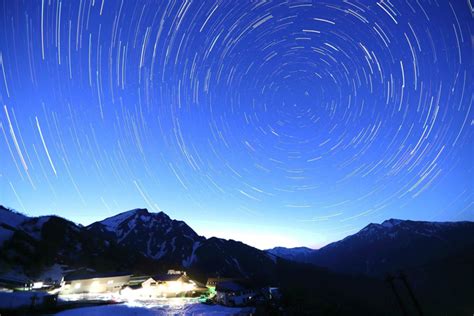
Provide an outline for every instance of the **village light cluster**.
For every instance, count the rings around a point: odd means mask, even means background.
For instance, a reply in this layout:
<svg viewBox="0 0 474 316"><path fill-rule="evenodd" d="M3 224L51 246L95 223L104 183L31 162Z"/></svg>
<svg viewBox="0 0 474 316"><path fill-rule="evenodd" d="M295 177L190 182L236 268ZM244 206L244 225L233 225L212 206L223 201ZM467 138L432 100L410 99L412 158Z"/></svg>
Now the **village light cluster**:
<svg viewBox="0 0 474 316"><path fill-rule="evenodd" d="M192 281L186 282L180 281L182 280L157 283L152 277L142 284L142 288L135 289L128 287L124 288L120 293L127 297L140 298L163 297L173 297L182 293L192 292L196 288L196 284Z"/></svg>
<svg viewBox="0 0 474 316"><path fill-rule="evenodd" d="M72 304L103 301L108 302L121 302L128 306L138 306L147 308L169 306L185 306L190 304L203 303L207 305L218 304L228 306L254 306L256 299L260 302L273 300L279 296L278 289L265 287L261 289L249 280L220 277L214 278L208 278L206 284L193 280L183 271L168 270L167 274L160 274L152 276L111 273L103 274L93 273L89 270L81 271L76 270L63 277L58 275L56 280L42 281L23 283L23 288L16 288L17 292L15 297L19 297L15 303L15 307L24 306L45 306L49 304ZM13 308L13 304L9 304L9 308Z"/></svg>
<svg viewBox="0 0 474 316"><path fill-rule="evenodd" d="M173 297L192 292L197 288L196 283L189 278L185 272L181 271L169 270L167 274L152 276L131 276L130 274L116 275L91 275L66 277L63 281L59 291L61 295L86 294L114 293L129 298Z"/></svg>

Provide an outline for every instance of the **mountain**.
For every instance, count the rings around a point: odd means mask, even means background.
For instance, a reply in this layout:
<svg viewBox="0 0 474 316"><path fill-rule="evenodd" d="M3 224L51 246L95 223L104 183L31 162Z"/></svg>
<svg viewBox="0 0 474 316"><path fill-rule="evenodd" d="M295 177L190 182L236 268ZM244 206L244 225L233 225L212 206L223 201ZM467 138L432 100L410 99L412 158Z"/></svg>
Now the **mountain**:
<svg viewBox="0 0 474 316"><path fill-rule="evenodd" d="M298 249L280 249L278 254L271 250L266 251L288 259L311 263L317 266L326 267L335 272L353 275L364 275L384 280L388 273L396 277L394 284L409 314L417 314L407 290L402 281L398 277L401 272L405 275L423 311L428 315L467 315L474 310L474 281L474 222L432 222L391 219L379 224L370 224L355 234L316 250L303 252Z"/></svg>
<svg viewBox="0 0 474 316"><path fill-rule="evenodd" d="M8 209L0 205L0 248L5 241L11 238L14 233L20 224L28 218L21 214Z"/></svg>
<svg viewBox="0 0 474 316"><path fill-rule="evenodd" d="M107 235L115 240L120 245L138 251L146 257L157 260L164 259L175 264L186 266L190 264L193 248L197 247L203 239L184 222L170 219L169 216L162 212L156 213L150 213L145 209L136 209L127 212L121 213L90 225L85 229L91 233Z"/></svg>
<svg viewBox="0 0 474 316"><path fill-rule="evenodd" d="M92 224L85 229L92 234L102 234L116 241L118 246L137 251L146 258L160 262L164 266L170 266L200 273L226 275L234 275L246 277L254 277L269 274L275 265L275 258L257 249L237 241L214 238L207 239L199 235L183 221L173 220L163 212L151 213L144 209L137 209L125 212Z"/></svg>
<svg viewBox="0 0 474 316"><path fill-rule="evenodd" d="M214 275L226 275L262 279L269 278L275 269L277 259L273 256L237 241L214 238L207 239L199 235L183 221L173 220L163 212L151 213L144 209L137 209L125 212L84 227L57 216L28 217L2 207L0 211L0 232L2 237L0 273L17 267L22 269L25 274L34 276L44 269L55 264L60 264L71 268L86 267L100 271L123 270L145 273L156 273L170 268L183 269L201 276Z"/></svg>
<svg viewBox="0 0 474 316"><path fill-rule="evenodd" d="M28 218L24 215L20 213L16 212L1 205L0 206L0 224L4 225L8 225L11 227L16 227Z"/></svg>
<svg viewBox="0 0 474 316"><path fill-rule="evenodd" d="M304 247L296 247L292 248L280 247L275 247L270 249L265 250L266 252L284 259L295 261L299 262L310 263L316 250L310 248Z"/></svg>
<svg viewBox="0 0 474 316"><path fill-rule="evenodd" d="M357 273L383 277L386 273L417 266L474 248L474 222L432 222L391 219L380 224L370 224L357 233L347 237L340 241L332 243L311 254L310 262L320 266L329 267L335 271L350 273Z"/></svg>
<svg viewBox="0 0 474 316"><path fill-rule="evenodd" d="M358 232L343 239L316 250L304 247L289 248L279 247L266 250L267 253L290 260L301 262L310 263L339 272L354 274L363 274L382 277L387 273L396 271L405 268L414 267L447 257L451 255L471 249L474 245L474 222L435 222L389 219L380 224L371 223Z"/></svg>
<svg viewBox="0 0 474 316"><path fill-rule="evenodd" d="M9 230L8 235L3 241L1 248L2 256L0 260L0 273L10 272L14 269L17 273L33 276L38 274L45 269L55 264L59 264L72 267L89 266L104 270L112 268L116 270L128 268L128 264L132 262L141 262L142 256L133 252L127 254L126 249L118 246L114 240L103 234L90 234L81 226L58 216L27 217L4 208L2 208L0 222L1 230ZM13 224L12 218L17 219ZM14 225L8 225L7 222Z"/></svg>

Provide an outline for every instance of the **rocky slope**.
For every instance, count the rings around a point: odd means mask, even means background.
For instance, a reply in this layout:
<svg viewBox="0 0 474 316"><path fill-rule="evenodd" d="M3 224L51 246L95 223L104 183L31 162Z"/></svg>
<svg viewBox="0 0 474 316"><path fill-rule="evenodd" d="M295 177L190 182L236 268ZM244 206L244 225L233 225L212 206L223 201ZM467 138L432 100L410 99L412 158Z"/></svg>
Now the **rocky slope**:
<svg viewBox="0 0 474 316"><path fill-rule="evenodd" d="M144 209L137 209L122 213L84 227L57 216L44 216L31 218L2 207L0 211L0 236L2 236L2 266L1 270L8 271L14 267L23 269L26 274L33 275L38 273L43 269L54 264L59 264L71 267L86 267L104 271L119 270L142 272L155 272L172 268L189 270L201 275L227 275L247 277L264 277L270 275L274 269L276 258L262 251L237 241L214 238L207 239L199 235L183 221L174 220L164 213L151 213Z"/></svg>

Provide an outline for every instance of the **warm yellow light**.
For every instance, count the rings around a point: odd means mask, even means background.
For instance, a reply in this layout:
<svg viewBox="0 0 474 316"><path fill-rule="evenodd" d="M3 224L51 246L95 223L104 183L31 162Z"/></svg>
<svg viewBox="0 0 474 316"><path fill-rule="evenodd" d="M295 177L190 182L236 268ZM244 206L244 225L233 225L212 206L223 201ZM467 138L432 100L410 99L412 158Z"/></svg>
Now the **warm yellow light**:
<svg viewBox="0 0 474 316"><path fill-rule="evenodd" d="M100 286L101 286L99 281L95 280L91 283L89 291L92 292L100 292Z"/></svg>
<svg viewBox="0 0 474 316"><path fill-rule="evenodd" d="M144 287L134 290L128 288L121 293L129 298L131 296L135 299L141 298L158 297L173 297L178 294L191 291L197 286L194 282L170 281L156 284L152 286L147 283Z"/></svg>

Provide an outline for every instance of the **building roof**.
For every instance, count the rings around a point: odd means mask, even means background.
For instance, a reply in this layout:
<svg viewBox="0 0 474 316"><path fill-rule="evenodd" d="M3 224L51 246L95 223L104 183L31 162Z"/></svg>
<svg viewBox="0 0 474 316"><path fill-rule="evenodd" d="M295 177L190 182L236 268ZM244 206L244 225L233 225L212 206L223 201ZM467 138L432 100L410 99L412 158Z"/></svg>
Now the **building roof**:
<svg viewBox="0 0 474 316"><path fill-rule="evenodd" d="M130 276L131 274L132 273L118 272L112 272L108 273L73 273L69 274L64 277L64 281L72 281L89 279L100 278L104 278L121 277Z"/></svg>
<svg viewBox="0 0 474 316"><path fill-rule="evenodd" d="M152 277L155 281L162 281L166 282L173 281L178 281L180 278L185 277L186 279L186 275L182 274L160 274Z"/></svg>
<svg viewBox="0 0 474 316"><path fill-rule="evenodd" d="M132 275L130 278L130 282L131 284L136 283L140 283L140 284L145 281L149 279L152 276L146 275Z"/></svg>

